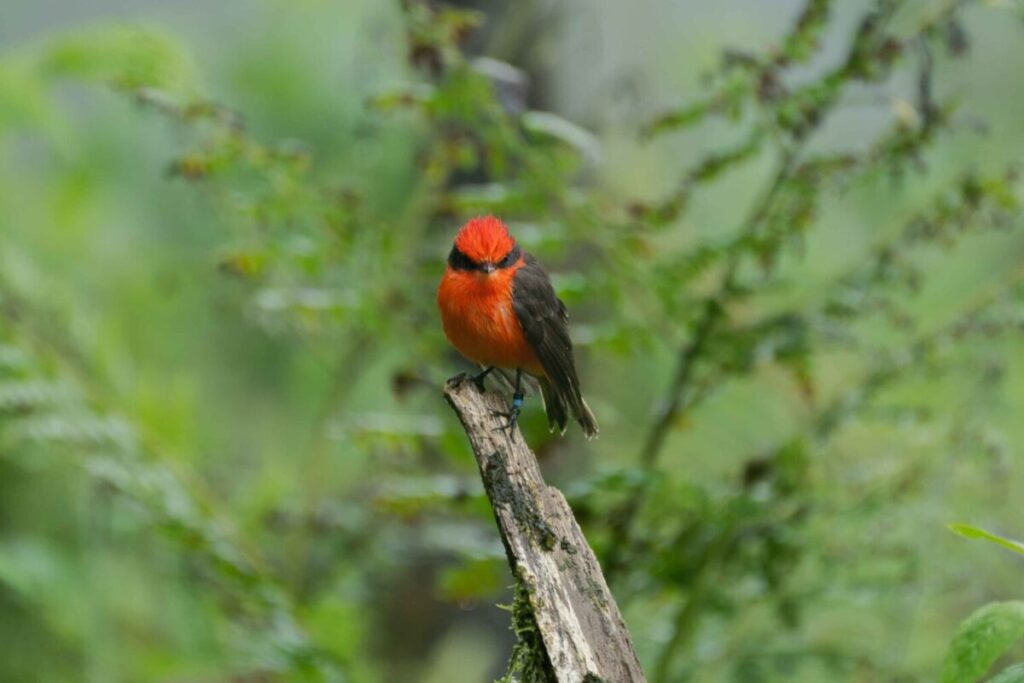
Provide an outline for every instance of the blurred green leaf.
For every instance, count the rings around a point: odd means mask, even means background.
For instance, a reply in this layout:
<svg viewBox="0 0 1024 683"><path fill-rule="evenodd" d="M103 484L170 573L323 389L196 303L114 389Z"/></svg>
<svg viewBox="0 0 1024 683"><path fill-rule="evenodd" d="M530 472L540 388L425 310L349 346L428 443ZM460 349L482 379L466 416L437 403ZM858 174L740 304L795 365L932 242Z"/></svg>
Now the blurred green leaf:
<svg viewBox="0 0 1024 683"><path fill-rule="evenodd" d="M573 148L591 162L595 163L600 159L601 151L599 141L592 133L577 125L553 113L538 111L531 111L523 114L521 121L526 131L539 137L549 137L562 142Z"/></svg>
<svg viewBox="0 0 1024 683"><path fill-rule="evenodd" d="M1010 550L1020 554L1024 554L1024 543L1005 538L971 525L960 523L948 524L948 528L955 533L964 537L974 539L979 538L988 540Z"/></svg>
<svg viewBox="0 0 1024 683"><path fill-rule="evenodd" d="M193 67L188 52L180 40L161 29L153 28L103 27L80 29L51 40L46 44L38 61L39 72L49 79L73 78L106 82L125 88L153 87L177 91L187 90L194 85Z"/></svg>
<svg viewBox="0 0 1024 683"><path fill-rule="evenodd" d="M18 61L10 60L6 62L0 60L0 133L10 128L34 126L44 124L52 118L52 112L42 85L25 65L24 60Z"/></svg>
<svg viewBox="0 0 1024 683"><path fill-rule="evenodd" d="M1024 683L1024 663L1009 666L991 679L990 678L988 683Z"/></svg>
<svg viewBox="0 0 1024 683"><path fill-rule="evenodd" d="M981 678L996 659L1015 643L1024 638L1024 602L991 603L976 611L959 626L944 660L941 676L942 683L970 683Z"/></svg>

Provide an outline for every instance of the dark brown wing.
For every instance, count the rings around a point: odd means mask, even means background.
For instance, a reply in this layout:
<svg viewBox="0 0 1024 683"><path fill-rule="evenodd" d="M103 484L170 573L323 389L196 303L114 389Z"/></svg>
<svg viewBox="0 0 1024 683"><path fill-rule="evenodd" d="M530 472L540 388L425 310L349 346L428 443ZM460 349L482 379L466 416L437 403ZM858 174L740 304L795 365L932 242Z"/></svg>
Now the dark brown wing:
<svg viewBox="0 0 1024 683"><path fill-rule="evenodd" d="M569 332L567 311L563 302L557 297L546 273L530 254L524 254L525 265L516 270L513 280L513 309L528 341L544 369L551 391L545 393L546 402L554 404L548 406L549 423L565 429L566 405L589 437L595 436L598 430L597 423L581 395Z"/></svg>

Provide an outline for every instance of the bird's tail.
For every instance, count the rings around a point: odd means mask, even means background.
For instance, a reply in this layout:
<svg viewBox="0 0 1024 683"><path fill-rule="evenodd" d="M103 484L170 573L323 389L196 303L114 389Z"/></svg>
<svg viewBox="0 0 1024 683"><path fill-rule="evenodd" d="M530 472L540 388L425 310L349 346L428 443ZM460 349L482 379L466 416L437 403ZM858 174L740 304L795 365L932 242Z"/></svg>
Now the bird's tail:
<svg viewBox="0 0 1024 683"><path fill-rule="evenodd" d="M538 380L548 420L549 430L558 429L560 433L564 433L567 425L567 415L565 402L556 392L546 377L540 377Z"/></svg>
<svg viewBox="0 0 1024 683"><path fill-rule="evenodd" d="M562 434L566 431L569 410L580 425L588 439L594 438L598 433L599 429L596 419L583 398L577 391L568 396L563 392L559 392L546 377L540 377L539 382L548 420L549 430L553 430L557 427Z"/></svg>
<svg viewBox="0 0 1024 683"><path fill-rule="evenodd" d="M599 427L596 419L585 400L581 396L579 399L579 411L575 416L577 421L580 425L588 439L592 439L596 437L599 431Z"/></svg>

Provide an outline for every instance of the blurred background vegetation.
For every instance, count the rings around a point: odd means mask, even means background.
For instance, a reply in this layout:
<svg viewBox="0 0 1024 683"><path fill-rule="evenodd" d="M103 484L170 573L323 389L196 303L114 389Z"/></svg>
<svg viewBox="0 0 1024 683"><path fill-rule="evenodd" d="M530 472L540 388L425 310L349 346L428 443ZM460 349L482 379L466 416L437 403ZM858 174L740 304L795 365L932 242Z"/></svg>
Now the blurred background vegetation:
<svg viewBox="0 0 1024 683"><path fill-rule="evenodd" d="M529 401L522 426L550 481L564 489L601 558L651 681L893 681L972 680L1023 655L1024 608L1006 601L971 619L988 628L988 645L946 654L958 624L985 603L1021 599L1021 556L951 534L946 525L962 521L1008 536L1024 537L1020 457L1024 434L1024 251L1017 170L1024 148L1024 13L1018 3L938 0L530 1L434 5L421 2L7 0L0 11L0 681L487 681L502 676L513 640L506 611L512 581L463 433L439 396L443 379L467 367L442 339L433 297L455 229L466 217L493 211L546 266L570 309L586 395L602 425L600 440L548 435L537 401Z"/></svg>

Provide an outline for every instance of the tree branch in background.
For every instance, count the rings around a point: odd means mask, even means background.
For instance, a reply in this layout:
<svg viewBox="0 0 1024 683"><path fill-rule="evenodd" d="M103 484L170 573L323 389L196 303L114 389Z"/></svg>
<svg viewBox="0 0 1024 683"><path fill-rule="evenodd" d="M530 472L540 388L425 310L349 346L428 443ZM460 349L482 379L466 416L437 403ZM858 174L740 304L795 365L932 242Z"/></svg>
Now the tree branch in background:
<svg viewBox="0 0 1024 683"><path fill-rule="evenodd" d="M658 118L645 132L650 136L695 125L708 116L752 107L781 144L782 156L766 192L758 199L725 250L722 275L716 289L702 299L700 311L678 353L673 379L644 439L639 460L645 476L634 492L609 517L609 541L605 564L607 580L614 582L627 562L633 529L671 428L700 402L692 387L697 367L704 362L709 347L729 339L728 331L721 329L727 303L736 296L738 267L747 259L771 266L788 238L805 232L824 190L846 175L842 171L917 159L918 149L931 140L933 130L945 121L945 113L932 100L932 60L925 41L956 12L961 3L952 3L906 36L896 34L890 23L904 2L882 2L861 18L844 61L809 84L788 91L782 84L782 69L811 58L829 13L829 1L808 0L786 40L784 51L764 59L737 53L728 54L723 71L730 74L738 69L746 89L726 90L707 101ZM909 44L918 41L922 46L922 63L916 88L923 123L913 135L882 136L862 158L842 154L798 161L811 136L838 105L847 86L855 82L878 83L890 74ZM679 191L659 208L638 208L637 215L659 224L677 219L696 183L704 178L701 163ZM744 154L711 155L726 161L709 165L718 173L722 167L743 163L748 157Z"/></svg>
<svg viewBox="0 0 1024 683"><path fill-rule="evenodd" d="M1024 271L1017 269L1002 284L983 296L950 322L913 340L904 347L877 355L864 375L816 412L797 437L790 436L773 451L775 460L790 444L806 441L820 450L844 424L870 404L877 394L915 370L920 370L937 348L954 340L962 343L969 336L995 335L1020 328L1020 318L997 311L999 305L1020 297L1019 288ZM943 207L939 198L932 203L939 207L924 215L916 216L893 242L877 247L876 256L841 283L876 277L882 263L889 261L891 254L922 243L940 239L953 240L958 232L973 229L977 222L999 225L1017 210L1017 203L1005 198L1007 215L1001 214L987 202L974 199L970 188L984 185L998 189L997 180L990 178L978 179L969 174L954 184L968 198ZM672 664L688 646L700 621L703 604L708 600L707 589L710 579L720 576L722 559L733 550L747 530L730 519L719 532L690 579L688 596L676 612L671 632L652 669L652 683L664 683L671 680ZM1009 183L1015 176L1009 171L1003 178Z"/></svg>
<svg viewBox="0 0 1024 683"><path fill-rule="evenodd" d="M479 467L486 495L493 509L513 576L517 583L516 602L513 606L514 626L520 641L510 662L510 673L531 674L517 678L555 683L583 683L599 681L635 683L646 681L625 625L595 557L561 492L545 484L536 460L517 428L511 435L499 429L503 421L494 415L509 410L505 401L495 393L481 393L462 374L449 381L443 392L458 416L468 436ZM523 640L539 632L540 639Z"/></svg>
<svg viewBox="0 0 1024 683"><path fill-rule="evenodd" d="M695 367L723 314L725 301L735 286L736 275L744 251L734 250L730 255L721 283L715 292L705 300L703 309L692 336L680 350L672 383L666 393L663 407L647 432L641 452L641 465L648 474L653 472L670 429L694 403L689 396ZM633 523L647 489L646 483L639 487L624 504L612 523L606 569L609 580L613 580L622 568L627 542L630 537ZM797 155L803 146L799 146L784 156L768 189L755 206L741 229L741 240L753 235L768 214L780 191L793 172Z"/></svg>

